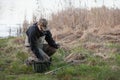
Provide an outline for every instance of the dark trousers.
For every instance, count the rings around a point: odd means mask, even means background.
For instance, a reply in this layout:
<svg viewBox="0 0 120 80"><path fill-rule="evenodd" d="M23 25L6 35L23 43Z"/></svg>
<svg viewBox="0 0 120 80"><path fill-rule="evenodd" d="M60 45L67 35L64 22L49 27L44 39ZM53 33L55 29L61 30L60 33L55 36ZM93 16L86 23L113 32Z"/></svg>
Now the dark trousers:
<svg viewBox="0 0 120 80"><path fill-rule="evenodd" d="M55 53L57 49L56 49L52 47L47 44L43 44L43 46L42 51L50 57ZM36 57L34 53L31 51L30 47L27 47L28 53L32 54L31 55Z"/></svg>
<svg viewBox="0 0 120 80"><path fill-rule="evenodd" d="M52 47L47 44L43 44L43 50L48 56L52 56L56 51L56 49Z"/></svg>

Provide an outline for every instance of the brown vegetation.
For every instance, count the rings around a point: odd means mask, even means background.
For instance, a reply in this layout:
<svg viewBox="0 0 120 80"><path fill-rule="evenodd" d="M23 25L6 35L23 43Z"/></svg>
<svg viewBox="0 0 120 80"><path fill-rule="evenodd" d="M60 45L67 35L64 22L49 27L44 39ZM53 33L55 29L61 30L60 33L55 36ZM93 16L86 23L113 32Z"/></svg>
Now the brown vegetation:
<svg viewBox="0 0 120 80"><path fill-rule="evenodd" d="M100 57L104 59L108 59L112 54L110 53L114 53L117 51L114 49L108 48L107 49L106 44L112 43L110 42L115 43L120 42L120 21L120 9L116 9L112 8L108 9L107 7L103 6L102 7L94 8L93 8L90 10L86 9L70 8L66 10L64 10L56 14L53 14L49 24L51 26L53 35L54 35L54 38L61 44L63 48L67 48L67 50L69 50L74 47L80 45L86 49L90 51L92 51L93 55L96 56ZM78 53L76 57L74 57L75 55L73 52L72 58L70 56L70 59L66 59L65 61L71 61L71 59L78 57ZM69 55L65 58L67 58L71 55Z"/></svg>
<svg viewBox="0 0 120 80"><path fill-rule="evenodd" d="M62 43L66 43L69 44L73 42L73 44L76 40L87 41L91 41L100 42L107 39L107 41L118 42L120 41L119 39L120 35L119 36L120 24L120 9L116 9L112 8L108 9L107 7L103 6L99 8L93 8L90 10L86 9L70 8L66 10L64 10L56 14L53 14L49 24L51 26L54 37L56 40Z"/></svg>

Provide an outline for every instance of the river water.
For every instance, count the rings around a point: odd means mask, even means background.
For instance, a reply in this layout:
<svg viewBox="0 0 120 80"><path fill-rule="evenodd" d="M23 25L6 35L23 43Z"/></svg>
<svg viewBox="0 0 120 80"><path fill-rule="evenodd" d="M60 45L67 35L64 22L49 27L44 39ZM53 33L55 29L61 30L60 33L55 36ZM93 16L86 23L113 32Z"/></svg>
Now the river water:
<svg viewBox="0 0 120 80"><path fill-rule="evenodd" d="M21 27L22 26L16 24L14 25L0 25L0 38L2 38L12 36L17 36L18 35L18 31Z"/></svg>

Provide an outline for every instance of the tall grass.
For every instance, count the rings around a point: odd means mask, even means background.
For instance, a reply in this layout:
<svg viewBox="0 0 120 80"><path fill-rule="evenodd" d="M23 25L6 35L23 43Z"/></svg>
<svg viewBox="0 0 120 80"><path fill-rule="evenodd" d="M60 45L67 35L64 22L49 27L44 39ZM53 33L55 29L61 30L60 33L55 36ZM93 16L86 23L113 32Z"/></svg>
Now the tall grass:
<svg viewBox="0 0 120 80"><path fill-rule="evenodd" d="M77 31L84 31L92 28L96 28L100 30L101 32L99 33L103 33L110 30L112 28L114 28L118 26L119 24L120 26L120 16L119 12L120 14L120 9L118 9L110 8L110 9L104 6L100 7L92 8L90 10L86 9L74 8L69 8L65 10L61 10L63 11L56 13L58 14L52 14L52 19L48 22L50 22L50 26L55 29L60 31L58 32L53 33L56 34L60 34L60 33L68 30L73 32L74 34Z"/></svg>

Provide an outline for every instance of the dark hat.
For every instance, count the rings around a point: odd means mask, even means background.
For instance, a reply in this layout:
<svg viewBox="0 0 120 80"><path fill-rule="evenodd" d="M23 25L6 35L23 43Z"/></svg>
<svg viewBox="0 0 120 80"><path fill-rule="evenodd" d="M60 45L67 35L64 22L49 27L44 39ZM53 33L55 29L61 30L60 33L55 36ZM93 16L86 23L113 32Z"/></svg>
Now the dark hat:
<svg viewBox="0 0 120 80"><path fill-rule="evenodd" d="M38 23L43 25L47 25L48 23L46 19L42 18L41 19L40 18Z"/></svg>

